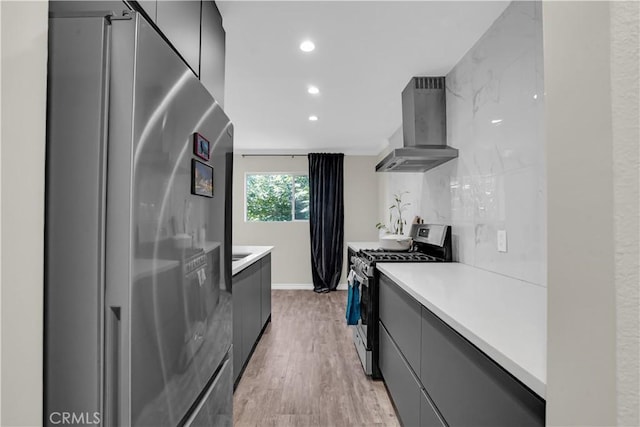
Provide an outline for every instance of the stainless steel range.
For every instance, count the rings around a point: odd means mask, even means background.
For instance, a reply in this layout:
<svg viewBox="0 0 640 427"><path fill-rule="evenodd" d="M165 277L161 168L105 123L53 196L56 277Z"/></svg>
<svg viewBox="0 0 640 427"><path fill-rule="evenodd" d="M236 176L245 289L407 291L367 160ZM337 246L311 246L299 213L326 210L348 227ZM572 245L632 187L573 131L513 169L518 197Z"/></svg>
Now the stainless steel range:
<svg viewBox="0 0 640 427"><path fill-rule="evenodd" d="M350 267L360 284L360 318L353 330L353 339L365 373L375 378L380 378L380 372L378 366L378 273L376 267L376 263L397 262L452 262L451 228L447 225L421 224L413 224L411 231L413 242L410 251L391 251L379 249L363 249L350 257Z"/></svg>

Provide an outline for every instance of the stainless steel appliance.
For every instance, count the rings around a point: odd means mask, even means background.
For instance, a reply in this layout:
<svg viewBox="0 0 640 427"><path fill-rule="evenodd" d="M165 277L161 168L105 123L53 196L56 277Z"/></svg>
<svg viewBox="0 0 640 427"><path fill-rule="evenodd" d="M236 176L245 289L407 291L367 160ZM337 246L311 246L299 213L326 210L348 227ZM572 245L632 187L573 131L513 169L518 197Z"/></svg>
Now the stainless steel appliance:
<svg viewBox="0 0 640 427"><path fill-rule="evenodd" d="M447 225L421 224L414 224L411 230L413 245L410 251L390 251L379 249L362 249L350 258L350 268L360 283L360 319L353 329L353 340L365 373L375 378L380 378L380 372L378 366L378 330L379 300L377 263L394 262L452 262L451 228Z"/></svg>
<svg viewBox="0 0 640 427"><path fill-rule="evenodd" d="M222 109L166 41L138 14L130 10L104 13L53 13L50 22L46 211L45 344L45 426L66 423L121 426L231 425L232 420L231 211L232 125ZM201 162L213 167L212 183L196 174L192 160L197 152ZM210 142L208 153L194 149L196 132ZM193 181L212 193L212 198L191 194Z"/></svg>
<svg viewBox="0 0 640 427"><path fill-rule="evenodd" d="M376 172L424 172L441 164L458 157L458 149L446 145L447 136L446 125L446 96L445 77L413 77L402 92L402 111L403 147L394 150L376 165Z"/></svg>

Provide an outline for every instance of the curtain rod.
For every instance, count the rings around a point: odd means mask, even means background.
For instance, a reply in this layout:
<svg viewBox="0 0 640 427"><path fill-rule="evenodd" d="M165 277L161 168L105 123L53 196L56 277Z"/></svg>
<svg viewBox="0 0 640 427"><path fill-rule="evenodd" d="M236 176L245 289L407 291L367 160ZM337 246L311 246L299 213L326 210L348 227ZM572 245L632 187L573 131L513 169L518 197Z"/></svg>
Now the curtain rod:
<svg viewBox="0 0 640 427"><path fill-rule="evenodd" d="M306 154L241 154L242 157L292 157L290 158L299 157L308 157L308 155Z"/></svg>

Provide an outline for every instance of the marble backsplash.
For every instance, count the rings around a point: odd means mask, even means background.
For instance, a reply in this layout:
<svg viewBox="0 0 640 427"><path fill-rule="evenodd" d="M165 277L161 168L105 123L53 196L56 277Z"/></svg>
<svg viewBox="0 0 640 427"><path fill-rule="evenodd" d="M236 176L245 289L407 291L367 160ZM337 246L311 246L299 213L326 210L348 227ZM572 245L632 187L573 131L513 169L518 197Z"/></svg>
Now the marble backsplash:
<svg viewBox="0 0 640 427"><path fill-rule="evenodd" d="M425 173L395 173L383 174L381 201L398 191L410 191L406 197L411 204L407 219L419 214L426 222L452 224L455 256L457 261L533 283L546 286L546 175L544 161L544 140L543 105L544 101L541 2L512 2L474 46L446 76L448 144L459 149L459 157ZM508 252L497 252L497 230L506 230ZM390 138L390 147L402 146L401 130Z"/></svg>

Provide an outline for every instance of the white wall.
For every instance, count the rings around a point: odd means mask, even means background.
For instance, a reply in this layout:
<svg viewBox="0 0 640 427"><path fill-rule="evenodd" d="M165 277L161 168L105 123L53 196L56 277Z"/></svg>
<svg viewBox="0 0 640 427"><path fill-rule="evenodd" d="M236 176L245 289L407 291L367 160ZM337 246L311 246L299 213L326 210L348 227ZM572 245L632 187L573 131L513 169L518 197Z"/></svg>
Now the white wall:
<svg viewBox="0 0 640 427"><path fill-rule="evenodd" d="M311 288L312 280L310 259L309 226L308 221L294 222L273 222L265 223L244 221L244 181L246 172L285 172L308 173L308 160L305 156L291 157L243 157L237 154L234 158L233 216L233 244L238 245L275 245L272 255L272 279L274 284ZM345 156L344 165L344 195L345 207L344 220L345 244L349 241L368 241L377 240L377 230L374 225L378 222L377 215L378 204L377 189L377 177L375 173L376 156ZM346 248L341 283L346 282Z"/></svg>
<svg viewBox="0 0 640 427"><path fill-rule="evenodd" d="M549 425L580 426L639 425L638 408L639 325L638 310L638 167L639 113L638 74L638 2L545 2L543 8L544 55L548 188L548 347L547 421Z"/></svg>
<svg viewBox="0 0 640 427"><path fill-rule="evenodd" d="M454 260L539 285L546 285L546 254L545 185L543 124L542 27L540 2L513 2L481 38L446 76L447 92L447 144L459 149L459 157L425 173L412 174L394 173L386 174L386 192L381 194L381 199L387 199L394 192L408 190L409 218L418 213L426 222L450 224L453 228ZM508 253L497 252L497 230L507 230ZM398 147L403 143L401 129L390 138L390 146Z"/></svg>
<svg viewBox="0 0 640 427"><path fill-rule="evenodd" d="M610 4L611 16L611 63L614 187L615 262L617 351L617 414L618 424L624 426L640 426L640 249L639 245L640 225L640 188L640 7L640 2L614 2Z"/></svg>
<svg viewBox="0 0 640 427"><path fill-rule="evenodd" d="M1 15L1 134L0 192L1 214L1 397L2 416L0 424L8 426L40 426L42 418L43 292L44 176L48 3L40 1L26 2L1 1L0 5Z"/></svg>

